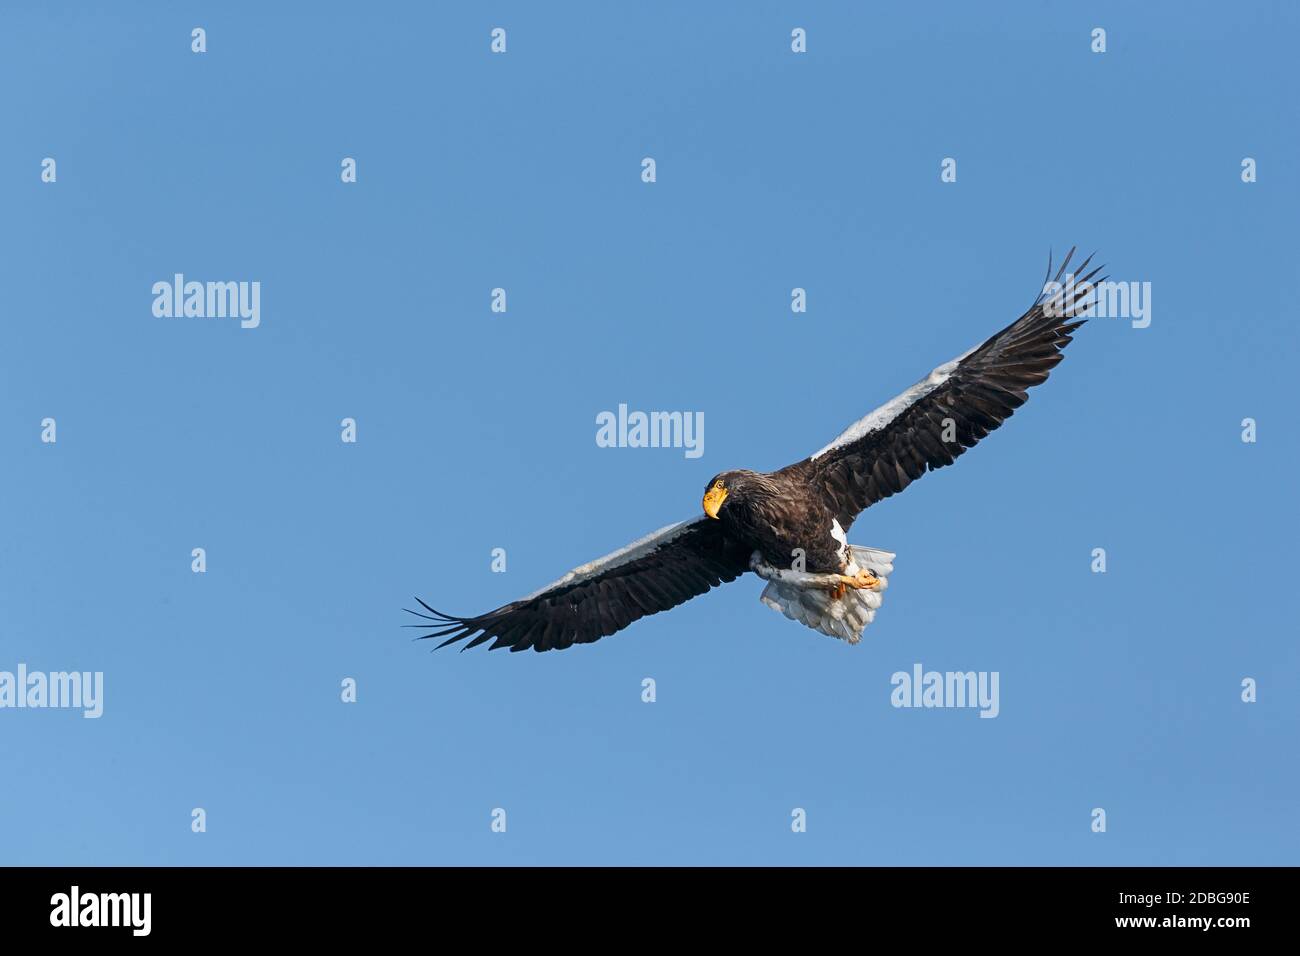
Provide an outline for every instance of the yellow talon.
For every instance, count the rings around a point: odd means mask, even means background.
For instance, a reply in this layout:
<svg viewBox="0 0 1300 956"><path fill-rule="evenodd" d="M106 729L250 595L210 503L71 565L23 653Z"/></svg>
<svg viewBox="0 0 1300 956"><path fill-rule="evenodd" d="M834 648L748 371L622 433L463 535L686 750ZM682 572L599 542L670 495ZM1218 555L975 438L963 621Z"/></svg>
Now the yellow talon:
<svg viewBox="0 0 1300 956"><path fill-rule="evenodd" d="M838 575L838 583L831 587L830 592L834 600L839 600L845 595L847 588L862 589L877 591L881 590L882 581L868 570L861 570L855 575L848 575L842 574Z"/></svg>
<svg viewBox="0 0 1300 956"><path fill-rule="evenodd" d="M868 570L861 570L854 576L841 575L841 577L845 584L856 589L866 589L876 591L881 590L881 580Z"/></svg>

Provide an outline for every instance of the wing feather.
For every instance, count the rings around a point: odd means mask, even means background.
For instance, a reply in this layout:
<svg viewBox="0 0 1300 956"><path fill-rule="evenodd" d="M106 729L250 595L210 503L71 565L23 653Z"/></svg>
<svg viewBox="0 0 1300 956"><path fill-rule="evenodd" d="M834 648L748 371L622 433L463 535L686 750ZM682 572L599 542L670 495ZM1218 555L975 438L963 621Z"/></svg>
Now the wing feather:
<svg viewBox="0 0 1300 956"><path fill-rule="evenodd" d="M1013 414L1027 399L1027 389L1046 381L1075 330L1085 322L1072 317L1087 313L1099 269L1061 281L1075 250L1069 251L1053 281L1020 318L962 356L933 370L930 374L853 425L818 453L788 468L828 495L845 530L865 507L901 491L927 471L948 465ZM1091 256L1075 271L1086 272Z"/></svg>
<svg viewBox="0 0 1300 956"><path fill-rule="evenodd" d="M664 528L605 557L579 567L552 584L524 598L475 617L458 617L441 613L417 598L426 613L411 611L428 624L415 625L431 630L420 638L442 638L439 648L464 640L463 650L492 641L490 649L509 647L512 651L564 649L576 643L589 643L622 630L640 618L672 608L724 582L732 581L748 570L749 550L726 535L720 522L701 517Z"/></svg>

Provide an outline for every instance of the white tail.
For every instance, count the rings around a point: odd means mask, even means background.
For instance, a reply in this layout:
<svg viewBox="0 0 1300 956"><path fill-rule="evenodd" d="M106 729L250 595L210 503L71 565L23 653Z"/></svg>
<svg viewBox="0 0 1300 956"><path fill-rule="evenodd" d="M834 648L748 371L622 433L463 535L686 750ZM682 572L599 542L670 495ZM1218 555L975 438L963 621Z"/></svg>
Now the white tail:
<svg viewBox="0 0 1300 956"><path fill-rule="evenodd" d="M849 545L850 560L845 572L851 576L865 569L880 579L880 591L848 588L840 598L835 598L830 591L836 576L777 569L761 563L756 555L750 567L769 582L759 597L765 604L789 618L828 635L856 644L860 641L862 632L874 619L875 613L882 603L882 592L888 585L888 577L893 571L894 553L876 549Z"/></svg>

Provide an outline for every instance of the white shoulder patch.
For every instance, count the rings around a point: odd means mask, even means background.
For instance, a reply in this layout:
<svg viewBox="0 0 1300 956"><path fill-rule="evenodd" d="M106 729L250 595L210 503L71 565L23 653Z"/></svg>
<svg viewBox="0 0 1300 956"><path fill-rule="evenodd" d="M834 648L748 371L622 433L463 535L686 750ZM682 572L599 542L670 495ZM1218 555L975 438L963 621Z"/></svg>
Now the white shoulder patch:
<svg viewBox="0 0 1300 956"><path fill-rule="evenodd" d="M662 528L602 557L578 566L557 580L518 600L527 601L539 597L554 589L580 582L597 576L608 570L633 561L672 541L693 526L709 519L705 514Z"/></svg>
<svg viewBox="0 0 1300 956"><path fill-rule="evenodd" d="M856 441L873 432L882 429L910 407L947 381L963 360L977 349L977 345L953 360L937 367L930 374L852 425L829 444L811 456L814 460L838 448Z"/></svg>

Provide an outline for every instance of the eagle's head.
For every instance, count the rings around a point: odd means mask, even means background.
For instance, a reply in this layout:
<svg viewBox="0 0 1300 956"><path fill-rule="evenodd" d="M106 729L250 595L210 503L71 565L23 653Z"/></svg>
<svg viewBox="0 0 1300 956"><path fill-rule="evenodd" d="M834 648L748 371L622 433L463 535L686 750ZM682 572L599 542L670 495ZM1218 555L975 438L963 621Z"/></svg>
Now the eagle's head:
<svg viewBox="0 0 1300 956"><path fill-rule="evenodd" d="M743 502L749 493L756 491L756 480L761 478L757 473L741 470L720 473L710 480L703 497L702 505L705 513L711 518L718 519L723 506L729 502L733 508L738 501Z"/></svg>

